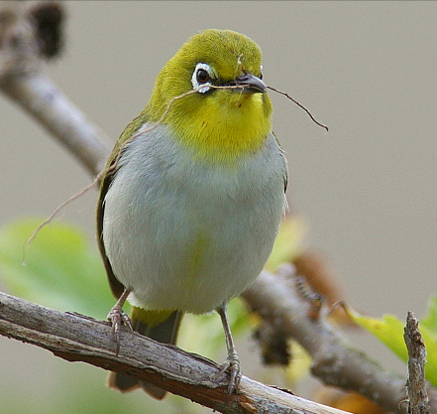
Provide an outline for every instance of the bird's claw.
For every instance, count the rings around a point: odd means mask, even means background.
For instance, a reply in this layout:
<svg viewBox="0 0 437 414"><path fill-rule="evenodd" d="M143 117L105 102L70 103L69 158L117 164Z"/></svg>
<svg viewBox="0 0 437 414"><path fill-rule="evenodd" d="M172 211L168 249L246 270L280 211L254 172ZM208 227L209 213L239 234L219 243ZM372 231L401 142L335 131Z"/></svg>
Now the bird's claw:
<svg viewBox="0 0 437 414"><path fill-rule="evenodd" d="M124 324L133 335L134 333L132 323L128 315L125 313L120 305L115 305L110 311L107 318L112 324L111 331L114 337L116 344L116 355L120 354L119 353L120 348L120 344L121 328Z"/></svg>
<svg viewBox="0 0 437 414"><path fill-rule="evenodd" d="M239 385L242 377L240 361L239 356L235 353L229 355L225 362L222 364L221 369L219 375L222 375L225 371L229 371L230 375L226 403L229 402L231 397L234 392L238 394Z"/></svg>

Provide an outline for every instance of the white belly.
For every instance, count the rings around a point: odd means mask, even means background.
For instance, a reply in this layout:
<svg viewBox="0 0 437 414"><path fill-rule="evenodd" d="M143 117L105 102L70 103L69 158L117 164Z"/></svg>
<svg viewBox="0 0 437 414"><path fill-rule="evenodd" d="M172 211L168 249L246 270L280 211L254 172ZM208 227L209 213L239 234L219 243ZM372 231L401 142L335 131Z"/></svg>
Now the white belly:
<svg viewBox="0 0 437 414"><path fill-rule="evenodd" d="M176 143L168 138L166 129L162 126L147 136L140 136L130 143L121 160L120 167L105 197L103 232L103 242L114 273L121 283L132 290L130 300L134 305L149 309L167 309L198 313L210 312L225 301L239 294L257 277L269 255L277 232L285 201L283 192L286 163L274 138L270 137L265 147L257 154L240 161L231 169L220 166L209 166L195 162L189 153L180 151Z"/></svg>

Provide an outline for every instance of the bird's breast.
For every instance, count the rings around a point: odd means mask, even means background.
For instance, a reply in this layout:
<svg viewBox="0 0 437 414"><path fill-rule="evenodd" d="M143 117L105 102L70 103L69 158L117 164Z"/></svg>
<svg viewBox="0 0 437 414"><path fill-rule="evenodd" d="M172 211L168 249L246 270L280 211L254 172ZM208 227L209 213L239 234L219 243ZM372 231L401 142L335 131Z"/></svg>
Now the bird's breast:
<svg viewBox="0 0 437 414"><path fill-rule="evenodd" d="M284 206L283 182L285 167L274 137L269 140L262 151L231 166L201 164L172 137L164 126L155 129L153 134L140 135L129 144L120 161L120 166L105 198L103 237L107 254L116 276L124 285L132 288L134 304L151 309L178 309L189 312L200 313L211 311L222 302L238 294L258 275L270 253Z"/></svg>

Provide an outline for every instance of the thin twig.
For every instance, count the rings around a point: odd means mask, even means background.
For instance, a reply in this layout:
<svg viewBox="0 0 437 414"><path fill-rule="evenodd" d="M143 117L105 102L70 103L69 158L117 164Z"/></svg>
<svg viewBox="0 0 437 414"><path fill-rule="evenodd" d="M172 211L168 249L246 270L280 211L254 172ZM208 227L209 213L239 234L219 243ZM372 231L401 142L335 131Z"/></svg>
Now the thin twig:
<svg viewBox="0 0 437 414"><path fill-rule="evenodd" d="M327 131L329 131L329 127L316 120L309 110L302 104L300 103L292 97L287 93L279 90L271 86L267 86L267 88L273 91L285 96L294 103L306 112L313 122L317 124L319 126L323 128Z"/></svg>
<svg viewBox="0 0 437 414"><path fill-rule="evenodd" d="M52 221L53 219L59 212L61 210L69 204L80 197L84 194L90 189L94 187L100 180L101 176L104 171L97 175L95 179L89 185L84 188L79 192L75 194L58 206L44 221L39 224L32 234L27 240L25 244L25 247L32 243L35 238L41 229ZM25 259L23 256L23 262Z"/></svg>

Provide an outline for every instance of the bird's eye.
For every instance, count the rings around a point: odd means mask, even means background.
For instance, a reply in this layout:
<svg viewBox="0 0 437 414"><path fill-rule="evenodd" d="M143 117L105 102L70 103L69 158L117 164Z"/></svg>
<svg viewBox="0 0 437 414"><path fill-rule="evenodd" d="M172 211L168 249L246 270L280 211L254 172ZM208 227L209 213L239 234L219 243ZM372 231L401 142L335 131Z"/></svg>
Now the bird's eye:
<svg viewBox="0 0 437 414"><path fill-rule="evenodd" d="M210 75L209 74L206 70L202 69L198 69L196 75L197 81L200 83L205 83L210 79Z"/></svg>
<svg viewBox="0 0 437 414"><path fill-rule="evenodd" d="M206 63L198 63L195 68L192 74L191 81L193 89L197 89L198 93L203 94L211 90L211 81L215 78L213 69Z"/></svg>

